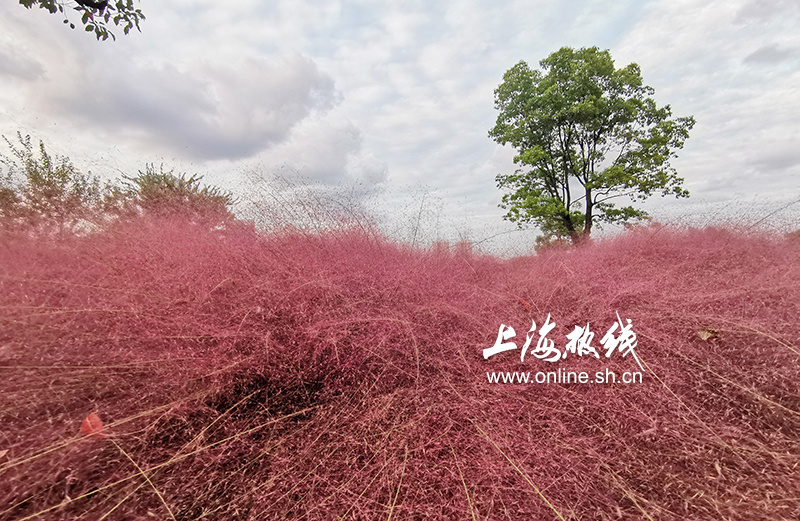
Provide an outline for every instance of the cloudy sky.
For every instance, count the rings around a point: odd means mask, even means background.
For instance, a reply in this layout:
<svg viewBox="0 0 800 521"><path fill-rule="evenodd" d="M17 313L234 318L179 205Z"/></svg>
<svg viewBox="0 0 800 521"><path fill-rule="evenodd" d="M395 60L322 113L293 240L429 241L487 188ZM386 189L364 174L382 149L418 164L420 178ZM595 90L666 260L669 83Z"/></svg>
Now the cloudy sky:
<svg viewBox="0 0 800 521"><path fill-rule="evenodd" d="M185 0L137 2L147 17L139 33L117 34L117 41L97 42L92 35L63 26L62 17L5 0L0 6L0 133L11 138L19 131L44 141L53 152L69 156L78 167L109 178L132 174L149 162L205 176L205 181L238 192L245 200L260 192L252 186L253 177L298 176L294 182L350 194L352 205L362 201L395 234L407 238L415 232L427 239L468 239L500 254L531 239L531 234L510 233L515 225L503 223L495 174L513 171L514 150L498 146L486 135L496 119L493 94L505 71L522 59L533 65L562 46L607 48L619 67L636 61L660 104L670 104L676 116L693 115L698 121L679 159L673 162L693 196L684 202L657 197L646 206L660 220L701 225L721 219L797 223L800 192L800 3L796 0L542 0L510 1L484 0L432 1L324 0Z"/></svg>

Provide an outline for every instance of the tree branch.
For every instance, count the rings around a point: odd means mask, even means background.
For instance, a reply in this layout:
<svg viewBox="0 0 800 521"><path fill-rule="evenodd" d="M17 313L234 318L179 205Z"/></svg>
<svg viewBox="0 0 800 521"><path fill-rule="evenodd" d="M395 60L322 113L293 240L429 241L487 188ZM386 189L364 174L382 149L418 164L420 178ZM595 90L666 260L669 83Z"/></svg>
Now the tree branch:
<svg viewBox="0 0 800 521"><path fill-rule="evenodd" d="M108 4L108 0L95 1L87 0L75 0L77 4L90 9L94 10L98 10L99 14L102 14L105 9L107 8Z"/></svg>

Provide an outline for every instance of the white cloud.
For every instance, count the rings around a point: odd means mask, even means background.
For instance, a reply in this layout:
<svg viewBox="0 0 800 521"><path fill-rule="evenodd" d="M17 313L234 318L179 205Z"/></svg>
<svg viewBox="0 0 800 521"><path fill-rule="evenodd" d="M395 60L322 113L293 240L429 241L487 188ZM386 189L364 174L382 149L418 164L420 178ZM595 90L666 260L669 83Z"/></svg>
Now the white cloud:
<svg viewBox="0 0 800 521"><path fill-rule="evenodd" d="M775 65L800 56L800 49L796 48L784 48L774 43L760 47L751 53L744 58L744 63L753 64Z"/></svg>
<svg viewBox="0 0 800 521"><path fill-rule="evenodd" d="M794 26L794 21L793 17L797 15L800 10L800 5L794 0L749 0L738 9L735 21L738 23L745 23L771 21L778 19L782 19L789 22Z"/></svg>
<svg viewBox="0 0 800 521"><path fill-rule="evenodd" d="M293 171L306 182L335 186L359 181L379 184L385 180L387 167L368 154L362 152L362 138L360 130L355 125L339 116L334 115L326 118L308 118L294 128L287 140L275 148L260 155L257 161L263 165L279 165Z"/></svg>
<svg viewBox="0 0 800 521"><path fill-rule="evenodd" d="M705 3L684 0L658 2L647 17L628 33L621 43L618 55L641 64L645 81L656 87L656 101L671 104L676 115L693 114L698 122L678 160L674 162L695 197L739 197L743 194L781 195L798 187L791 174L800 172L800 164L785 137L794 135L800 108L796 87L800 77L797 61L788 60L799 43L796 31L785 26L780 14L787 15L795 9L785 2L714 1Z"/></svg>
<svg viewBox="0 0 800 521"><path fill-rule="evenodd" d="M66 29L57 18L4 2L0 11L7 23L0 53L0 134L38 132L79 163L81 154L89 154L91 163L121 168L160 156L190 162L194 171L212 172L207 181L232 179L255 164L261 170L291 169L319 185L336 186L362 182L387 191L381 209L401 215L416 207L407 188L422 185L442 200L442 215L462 216L472 230L508 229L497 206L501 196L494 183L495 174L514 170L513 151L496 146L486 134L494 124L493 93L507 69L522 59L533 65L561 46L609 48L618 66L637 61L659 104L671 104L675 116L694 115L698 122L675 165L695 197L723 200L748 192L766 194L797 190L798 161L792 139L800 113L800 37L796 21L800 4L795 0L626 0L611 4L603 0L418 1L318 0L236 1L176 0L141 4L146 15L141 34L119 35L117 42L96 43L91 36Z"/></svg>
<svg viewBox="0 0 800 521"><path fill-rule="evenodd" d="M44 70L40 63L35 60L20 54L18 50L14 49L12 42L6 42L6 51L0 51L0 76L13 80L35 80L42 77Z"/></svg>
<svg viewBox="0 0 800 521"><path fill-rule="evenodd" d="M240 158L251 156L286 139L291 128L312 113L329 109L336 101L333 81L319 71L312 60L297 55L278 60L244 57L236 63L184 62L179 66L130 63L115 70L112 76L97 63L84 67L80 81L74 78L72 88L64 89L52 84L41 87L38 94L42 107L67 119L78 121L86 127L100 128L109 135L119 135L140 142L142 146L163 151L179 151L182 156L201 159Z"/></svg>

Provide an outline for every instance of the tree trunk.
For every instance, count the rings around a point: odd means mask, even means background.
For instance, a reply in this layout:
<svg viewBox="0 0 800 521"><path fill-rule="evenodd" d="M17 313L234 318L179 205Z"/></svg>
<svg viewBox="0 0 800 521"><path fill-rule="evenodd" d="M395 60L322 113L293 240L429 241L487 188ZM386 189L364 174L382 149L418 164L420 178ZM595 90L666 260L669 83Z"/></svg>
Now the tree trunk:
<svg viewBox="0 0 800 521"><path fill-rule="evenodd" d="M578 245L581 241L581 232L575 229L574 223L573 223L569 211L560 215L564 223L573 245Z"/></svg>
<svg viewBox="0 0 800 521"><path fill-rule="evenodd" d="M592 228L593 220L593 203L591 197L591 188L587 187L585 192L586 196L586 206L584 226L583 236L580 240L589 239L590 237Z"/></svg>

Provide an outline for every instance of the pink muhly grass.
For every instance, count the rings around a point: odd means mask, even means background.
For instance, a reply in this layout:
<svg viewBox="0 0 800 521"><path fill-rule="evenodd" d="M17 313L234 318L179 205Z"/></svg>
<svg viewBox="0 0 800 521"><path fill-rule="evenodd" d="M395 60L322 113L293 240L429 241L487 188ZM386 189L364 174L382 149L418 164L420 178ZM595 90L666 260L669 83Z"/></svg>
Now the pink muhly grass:
<svg viewBox="0 0 800 521"><path fill-rule="evenodd" d="M55 242L8 235L0 248L0 393L0 519L407 519L796 519L800 517L800 271L798 242L719 229L681 231L651 227L583 247L504 261L467 252L423 251L390 241L369 230L346 229L310 234L298 230L258 234L245 228L209 230L187 223L155 220ZM511 351L484 360L481 351L494 343L500 323L514 326L520 347L533 320L539 327L549 313L557 325L550 336L563 338L575 326L590 323L598 338L614 321L630 317L639 342L636 351L646 370L642 385L488 384L486 371L629 370L636 367L631 358L578 359L572 354L555 366ZM88 436L79 429L89 410L97 411L108 437Z"/></svg>

